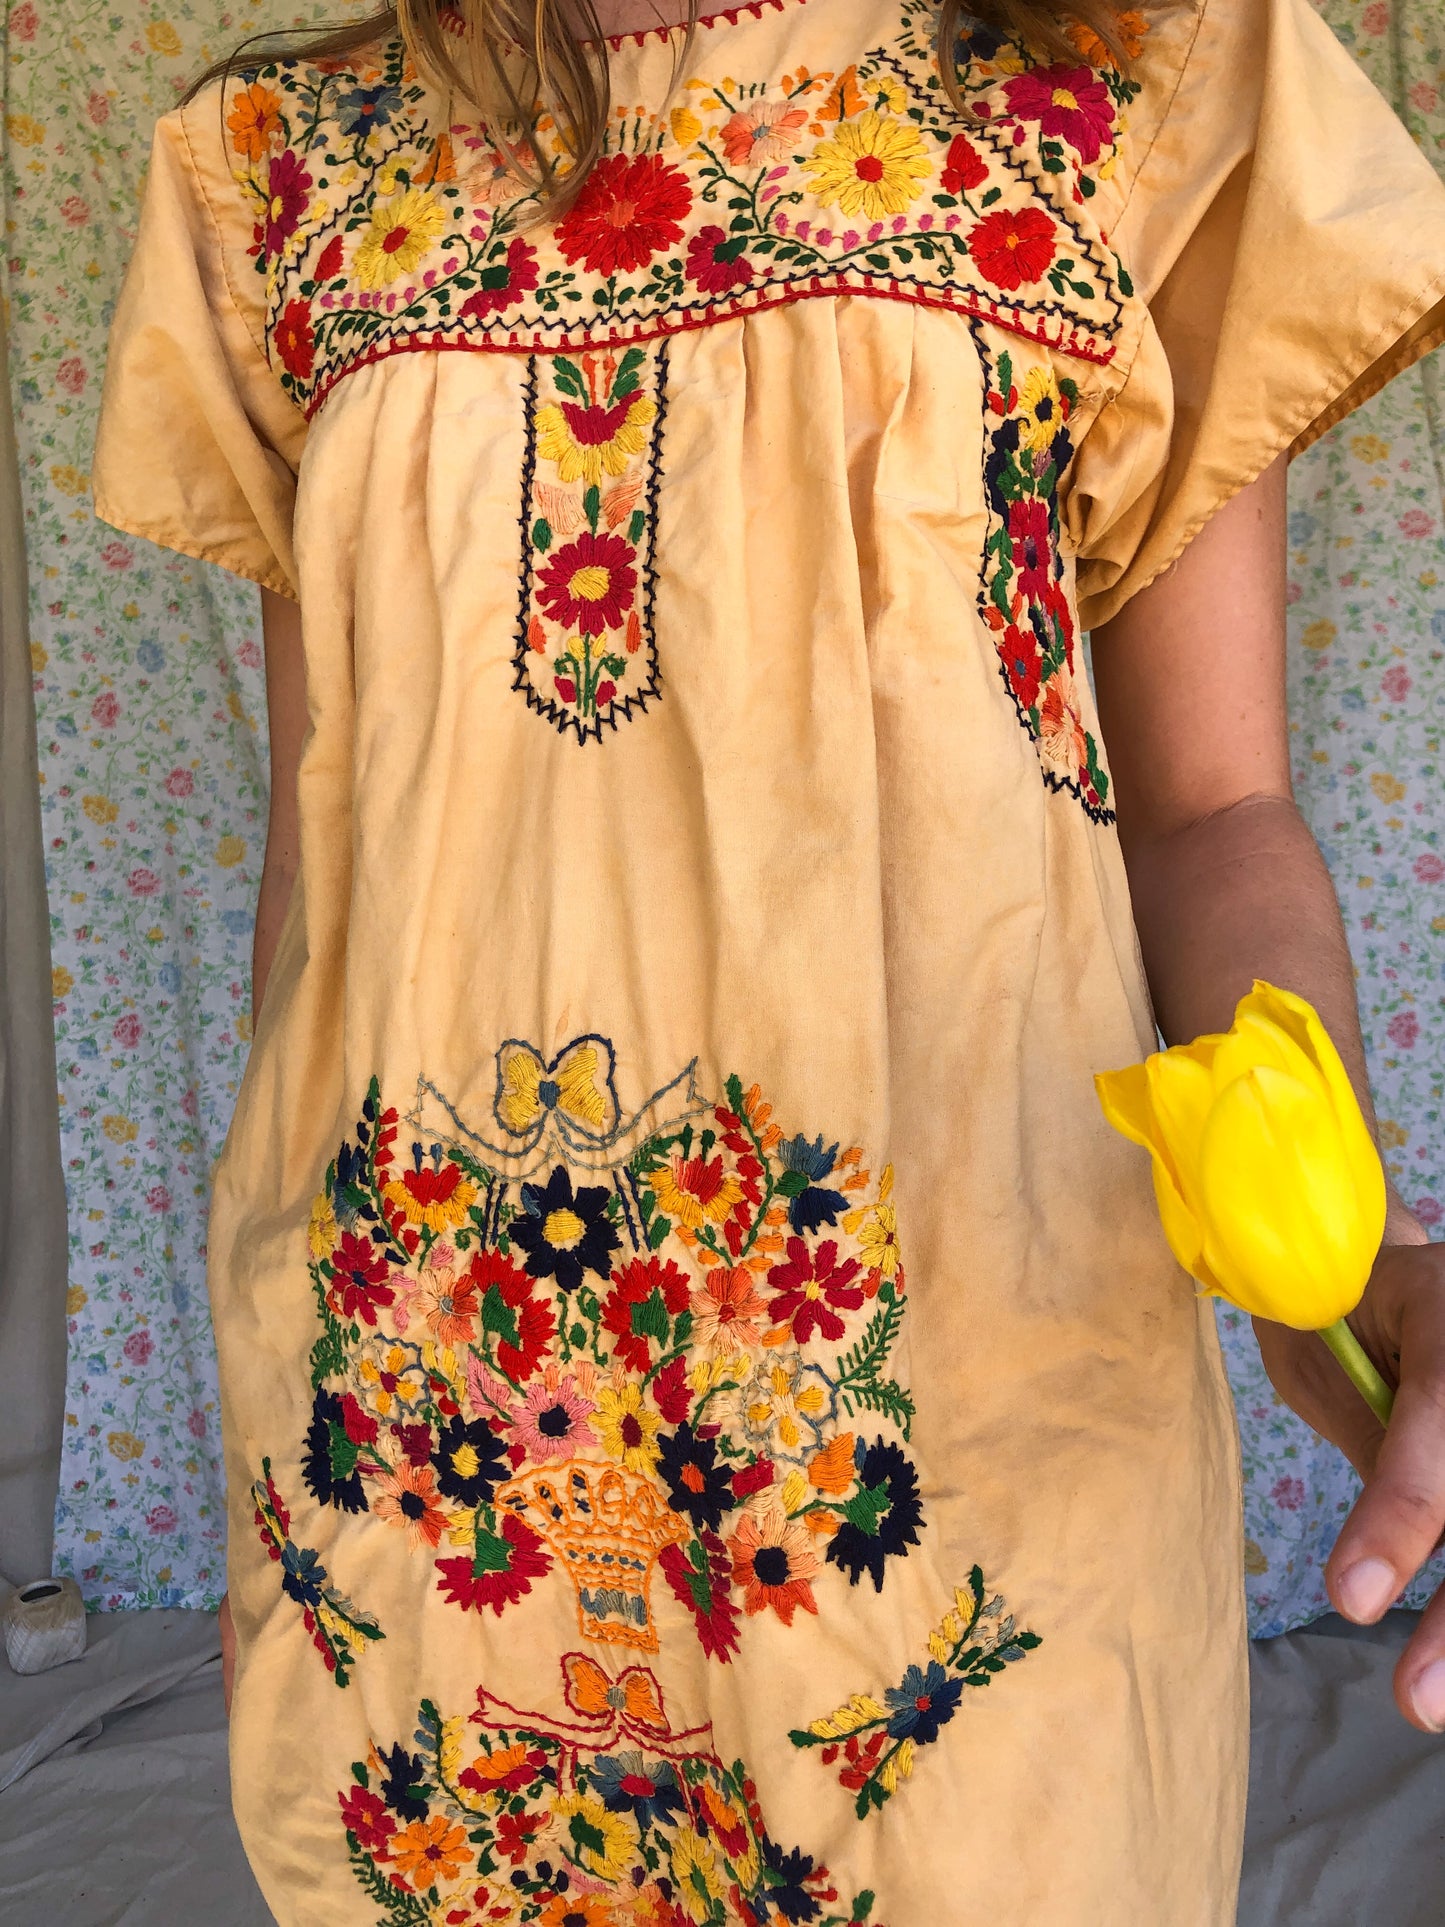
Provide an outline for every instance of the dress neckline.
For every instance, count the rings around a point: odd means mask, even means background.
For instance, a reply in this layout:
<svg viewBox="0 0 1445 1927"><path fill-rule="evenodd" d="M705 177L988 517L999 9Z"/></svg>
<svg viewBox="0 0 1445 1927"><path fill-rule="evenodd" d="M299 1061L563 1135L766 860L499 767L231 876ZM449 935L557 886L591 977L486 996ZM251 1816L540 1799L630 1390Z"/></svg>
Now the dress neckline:
<svg viewBox="0 0 1445 1927"><path fill-rule="evenodd" d="M747 4L700 15L692 25L697 31L737 24L745 18L762 18L766 13L791 11L806 4L806 0L748 0ZM605 43L614 53L628 46L643 46L652 41L669 42L686 35L689 22L683 21L670 26L658 26L606 36ZM460 12L453 7L443 6L438 10L443 29L459 37L466 37L467 25ZM583 45L594 46L601 43L587 40Z"/></svg>

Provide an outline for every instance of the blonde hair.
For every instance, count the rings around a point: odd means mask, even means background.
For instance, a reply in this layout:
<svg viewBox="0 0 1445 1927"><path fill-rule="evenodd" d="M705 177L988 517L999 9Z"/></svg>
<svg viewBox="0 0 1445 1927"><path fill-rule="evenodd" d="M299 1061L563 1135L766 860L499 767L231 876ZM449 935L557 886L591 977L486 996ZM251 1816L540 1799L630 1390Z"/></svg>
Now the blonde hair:
<svg viewBox="0 0 1445 1927"><path fill-rule="evenodd" d="M400 35L419 71L493 122L492 135L521 178L536 190L543 212L556 217L576 197L603 148L611 107L608 45L592 0L448 0L464 31L448 31L440 0L395 0L393 5L346 26L320 30L294 29L262 33L201 74L183 97L188 100L212 81L269 59L339 60ZM1038 56L1076 63L1082 58L1105 58L1124 69L1136 48L1113 0L950 0L940 0L935 38L944 87L961 112L954 46L964 24L979 23ZM547 151L529 138L539 115L549 117L557 132L557 147ZM690 0L679 64L685 59L702 9L699 0Z"/></svg>

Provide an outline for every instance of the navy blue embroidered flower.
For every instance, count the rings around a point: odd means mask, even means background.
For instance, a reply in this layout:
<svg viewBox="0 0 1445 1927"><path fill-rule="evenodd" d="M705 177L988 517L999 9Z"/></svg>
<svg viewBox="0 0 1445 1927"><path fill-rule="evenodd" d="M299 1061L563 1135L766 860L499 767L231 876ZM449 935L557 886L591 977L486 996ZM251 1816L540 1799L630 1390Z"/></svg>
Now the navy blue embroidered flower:
<svg viewBox="0 0 1445 1927"><path fill-rule="evenodd" d="M794 1230L801 1235L834 1225L846 1207L846 1198L836 1190L823 1186L822 1181L833 1172L839 1148L838 1143L825 1150L821 1134L812 1143L801 1134L779 1145L778 1155L785 1169L779 1189L789 1200L789 1220Z"/></svg>
<svg viewBox="0 0 1445 1927"><path fill-rule="evenodd" d="M770 1904L784 1920L795 1923L814 1920L819 1912L819 1901L806 1891L805 1883L815 1870L813 1860L799 1849L784 1850L771 1840L765 1839L762 1848L764 1879L756 1898Z"/></svg>
<svg viewBox="0 0 1445 1927"><path fill-rule="evenodd" d="M712 1438L699 1438L690 1424L684 1421L675 1433L660 1439L658 1469L667 1483L671 1508L689 1519L696 1528L709 1527L716 1532L724 1514L736 1505L730 1467L718 1464L717 1442Z"/></svg>
<svg viewBox="0 0 1445 1927"><path fill-rule="evenodd" d="M318 1502L349 1512L361 1512L369 1509L358 1469L361 1448L347 1435L341 1399L322 1388L315 1393L312 1419L308 1429L302 1467L304 1482Z"/></svg>
<svg viewBox="0 0 1445 1927"><path fill-rule="evenodd" d="M410 1754L399 1742L380 1756L386 1772L380 1783L380 1791L385 1802L399 1817L408 1820L420 1819L427 1813L427 1788L424 1767L420 1756Z"/></svg>
<svg viewBox="0 0 1445 1927"><path fill-rule="evenodd" d="M320 1601L328 1576L315 1550L302 1548L288 1541L283 1548L281 1556L283 1592L304 1607L315 1608Z"/></svg>
<svg viewBox="0 0 1445 1927"><path fill-rule="evenodd" d="M904 1555L917 1543L923 1517L916 1470L897 1444L878 1438L867 1448L860 1439L855 1454L859 1485L840 1506L844 1519L830 1541L825 1558L846 1572L855 1585L867 1571L878 1591L882 1590L887 1557Z"/></svg>
<svg viewBox="0 0 1445 1927"><path fill-rule="evenodd" d="M937 1739L940 1729L952 1719L958 1707L964 1687L963 1678L949 1675L937 1661L930 1660L925 1670L910 1663L899 1687L887 1689L884 1696L891 1713L886 1730L896 1740L911 1739L920 1745L930 1744Z"/></svg>
<svg viewBox="0 0 1445 1927"><path fill-rule="evenodd" d="M399 88L387 84L374 87L353 87L339 98L336 111L337 123L344 134L365 137L377 128L387 126L403 108L403 98Z"/></svg>
<svg viewBox="0 0 1445 1927"><path fill-rule="evenodd" d="M600 1796L611 1811L632 1813L642 1826L660 1822L665 1823L683 1811L684 1801L675 1770L668 1762L647 1762L639 1751L597 1756L590 1769L590 1791Z"/></svg>
<svg viewBox="0 0 1445 1927"><path fill-rule="evenodd" d="M525 1183L520 1190L524 1209L508 1225L509 1238L526 1253L526 1270L536 1277L554 1277L560 1290L575 1291L588 1271L603 1279L608 1276L612 1255L620 1245L619 1235L606 1213L611 1191L605 1186L579 1186L575 1191L567 1169L559 1164L544 1187Z"/></svg>
<svg viewBox="0 0 1445 1927"><path fill-rule="evenodd" d="M504 1446L485 1420L464 1420L459 1415L442 1425L432 1456L436 1468L438 1490L446 1497L468 1506L489 1502L497 1485L510 1475L510 1467Z"/></svg>

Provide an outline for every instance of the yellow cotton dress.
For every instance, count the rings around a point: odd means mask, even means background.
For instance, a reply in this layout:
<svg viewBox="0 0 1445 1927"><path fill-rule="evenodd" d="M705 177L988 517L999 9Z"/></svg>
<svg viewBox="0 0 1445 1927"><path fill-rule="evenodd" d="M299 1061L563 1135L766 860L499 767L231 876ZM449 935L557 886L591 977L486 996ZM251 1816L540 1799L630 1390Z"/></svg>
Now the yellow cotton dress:
<svg viewBox="0 0 1445 1927"><path fill-rule="evenodd" d="M1232 1919L1246 1776L1237 1442L1212 1324L1161 1241L1145 1162L1102 1123L1091 1076L1139 1057L1153 1037L1080 637L1161 570L1228 496L1440 338L1445 191L1305 0L1172 0L1150 11L1135 69L1030 61L980 28L957 45L962 112L940 85L928 0L776 0L614 46L608 149L565 217L541 222L473 113L412 73L399 43L321 67L294 58L237 77L159 123L138 248L115 323L94 489L105 520L300 598L311 726L300 770L301 868L215 1192L210 1251L231 1505L230 1585L240 1644L231 1758L238 1823L267 1901L284 1927L1002 1922L1005 1927L1218 1927Z"/></svg>

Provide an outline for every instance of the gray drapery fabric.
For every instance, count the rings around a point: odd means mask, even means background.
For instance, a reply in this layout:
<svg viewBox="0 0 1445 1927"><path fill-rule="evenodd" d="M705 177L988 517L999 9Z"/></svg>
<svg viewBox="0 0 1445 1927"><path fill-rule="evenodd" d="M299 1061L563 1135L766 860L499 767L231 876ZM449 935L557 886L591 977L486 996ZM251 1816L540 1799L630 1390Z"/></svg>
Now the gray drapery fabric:
<svg viewBox="0 0 1445 1927"><path fill-rule="evenodd" d="M65 1396L67 1237L52 1024L48 916L36 779L37 757L27 617L28 594L16 449L8 381L0 385L0 1576L18 1585L50 1572ZM0 368L9 366L0 313Z"/></svg>

